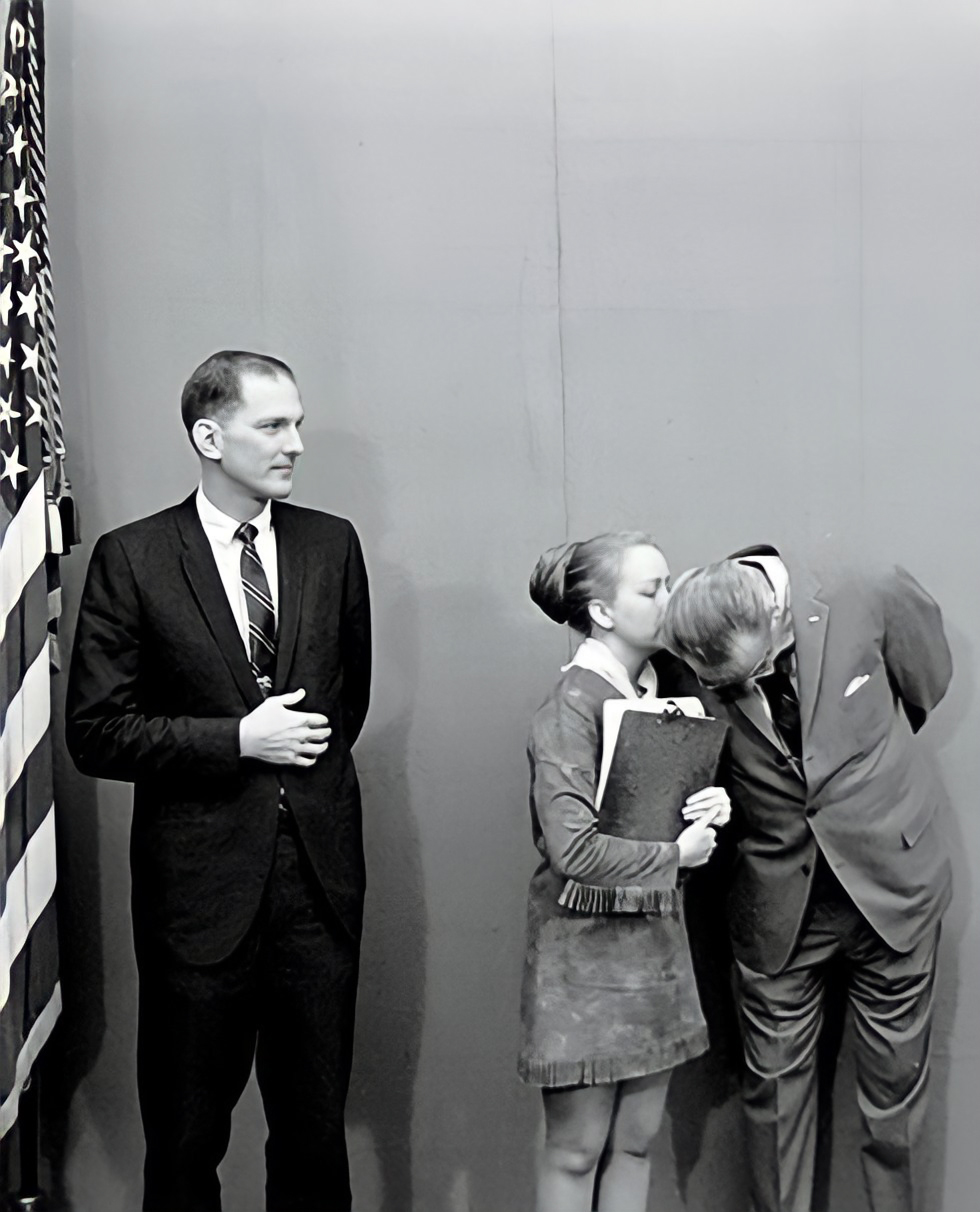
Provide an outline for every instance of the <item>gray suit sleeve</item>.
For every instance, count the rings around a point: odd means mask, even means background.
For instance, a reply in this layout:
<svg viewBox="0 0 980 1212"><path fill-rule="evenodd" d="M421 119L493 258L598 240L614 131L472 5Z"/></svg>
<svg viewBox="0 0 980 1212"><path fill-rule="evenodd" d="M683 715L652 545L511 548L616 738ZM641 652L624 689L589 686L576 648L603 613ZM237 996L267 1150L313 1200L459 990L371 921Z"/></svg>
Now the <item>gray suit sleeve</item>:
<svg viewBox="0 0 980 1212"><path fill-rule="evenodd" d="M897 566L881 576L878 586L883 605L884 625L883 656L890 677L897 690L913 731L919 731L929 712L940 702L948 687L952 674L952 661L938 604L904 568Z"/></svg>

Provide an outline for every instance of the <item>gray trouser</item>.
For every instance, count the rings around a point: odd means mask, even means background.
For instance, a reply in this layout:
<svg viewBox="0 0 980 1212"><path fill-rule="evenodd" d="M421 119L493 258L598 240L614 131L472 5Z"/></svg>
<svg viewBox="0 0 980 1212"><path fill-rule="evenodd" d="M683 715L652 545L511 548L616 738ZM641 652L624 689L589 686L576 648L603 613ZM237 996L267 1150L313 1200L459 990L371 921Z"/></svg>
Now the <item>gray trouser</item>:
<svg viewBox="0 0 980 1212"><path fill-rule="evenodd" d="M737 990L746 1061L744 1092L753 1212L811 1212L817 1133L817 1045L824 1017L825 969L832 960L844 960L848 1003L853 1018L859 1107L863 1127L862 1166L872 1212L923 1212L924 1193L922 1136L929 1068L929 1047L939 926L927 934L908 954L890 950L840 889L837 895L813 904L788 967L776 976L761 975L738 963Z"/></svg>

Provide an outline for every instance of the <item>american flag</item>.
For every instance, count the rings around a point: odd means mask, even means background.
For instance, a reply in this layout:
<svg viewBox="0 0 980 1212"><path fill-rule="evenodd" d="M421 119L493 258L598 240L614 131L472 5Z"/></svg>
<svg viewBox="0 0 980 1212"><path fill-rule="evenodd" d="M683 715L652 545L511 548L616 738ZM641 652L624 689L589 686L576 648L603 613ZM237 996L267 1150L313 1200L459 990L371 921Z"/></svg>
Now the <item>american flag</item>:
<svg viewBox="0 0 980 1212"><path fill-rule="evenodd" d="M57 559L76 539L70 492L63 470L64 446L58 393L45 201L43 11L41 0L9 0L3 47L3 67L0 88L0 596L0 778L0 1138L15 1123L20 1097L36 1056L50 1034L61 1007L54 894L56 873L50 718L51 665L57 663L56 642L52 638L59 611Z"/></svg>

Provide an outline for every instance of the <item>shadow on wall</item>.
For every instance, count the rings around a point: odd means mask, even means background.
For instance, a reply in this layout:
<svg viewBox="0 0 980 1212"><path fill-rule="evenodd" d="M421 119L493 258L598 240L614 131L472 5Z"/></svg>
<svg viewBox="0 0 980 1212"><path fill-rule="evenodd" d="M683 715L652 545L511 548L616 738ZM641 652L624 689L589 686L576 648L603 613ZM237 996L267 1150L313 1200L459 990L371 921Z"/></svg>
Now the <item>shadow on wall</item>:
<svg viewBox="0 0 980 1212"><path fill-rule="evenodd" d="M61 561L64 606L59 628L63 672L52 679L52 731L56 817L57 904L63 1008L56 1030L40 1057L44 1177L52 1208L67 1208L66 1169L79 1130L70 1119L72 1101L102 1055L106 1033L104 936L98 783L77 773L64 745L64 698L79 597L92 543L104 527L93 486L97 461L93 456L90 418L88 341L85 322L77 323L79 317L87 317L78 244L71 238L78 210L76 175L73 171L76 145L73 94L76 5L60 5L46 24L48 118L47 133L52 245L59 315L68 319L59 332L63 367L73 371L63 382L68 446L68 470L82 504L82 527L85 543ZM101 1137L104 1125L85 1123ZM112 1155L112 1140L103 1139L106 1154Z"/></svg>
<svg viewBox="0 0 980 1212"><path fill-rule="evenodd" d="M426 855L432 872L429 977L432 988L426 1034L425 1079L417 1091L415 1137L420 1159L424 1158L423 1190L417 1182L414 1207L423 1212L497 1212L530 1207L533 1202L535 1151L541 1100L518 1079L520 985L524 953L527 885L535 863L527 804L526 738L529 719L546 687L531 691L526 702L515 670L524 659L514 603L481 583L454 583L427 589L419 604L425 620L438 620L442 693L456 707L446 712L438 734L426 739L427 753L440 777L438 827L427 835ZM384 1211L402 1212L407 1203Z"/></svg>
<svg viewBox="0 0 980 1212"><path fill-rule="evenodd" d="M315 504L352 519L361 539L370 578L374 641L373 708L354 754L362 790L368 888L358 998L354 1067L347 1116L353 1183L359 1206L371 1212L400 1212L413 1206L411 1131L425 997L426 940L428 932L419 831L411 806L408 773L408 745L413 700L419 672L418 607L408 569L386 562L380 555L388 527L378 459L370 443L347 432L304 433L303 467L327 487Z"/></svg>
<svg viewBox="0 0 980 1212"><path fill-rule="evenodd" d="M960 991L960 957L973 906L972 875L967 861L968 849L963 834L960 813L970 810L968 804L946 804L940 806L941 818L940 828L946 839L952 859L954 899L944 919L938 971L932 1042L932 1067L929 1109L929 1138L926 1207L945 1208L943 1180L947 1174L946 1155L948 1145L950 1052L949 1048ZM923 729L921 749L940 783L944 785L942 756L970 714L976 693L976 664L974 647L965 634L946 619L946 633L953 655L953 678L947 695Z"/></svg>

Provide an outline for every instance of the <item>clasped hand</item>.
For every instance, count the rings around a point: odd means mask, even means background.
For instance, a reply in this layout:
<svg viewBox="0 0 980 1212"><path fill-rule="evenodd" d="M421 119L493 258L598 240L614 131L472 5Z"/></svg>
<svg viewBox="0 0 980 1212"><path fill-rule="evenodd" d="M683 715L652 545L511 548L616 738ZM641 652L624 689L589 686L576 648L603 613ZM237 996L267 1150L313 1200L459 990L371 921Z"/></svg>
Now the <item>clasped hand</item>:
<svg viewBox="0 0 980 1212"><path fill-rule="evenodd" d="M689 822L677 839L680 850L680 867L697 867L708 861L716 846L716 829L728 823L731 813L730 798L723 787L706 787L688 797L682 810L682 817Z"/></svg>
<svg viewBox="0 0 980 1212"><path fill-rule="evenodd" d="M305 697L305 690L301 689L286 694L271 696L241 720L239 732L241 756L276 765L312 766L328 747L328 739L332 731L328 724L328 718L320 713L292 710L292 706Z"/></svg>

